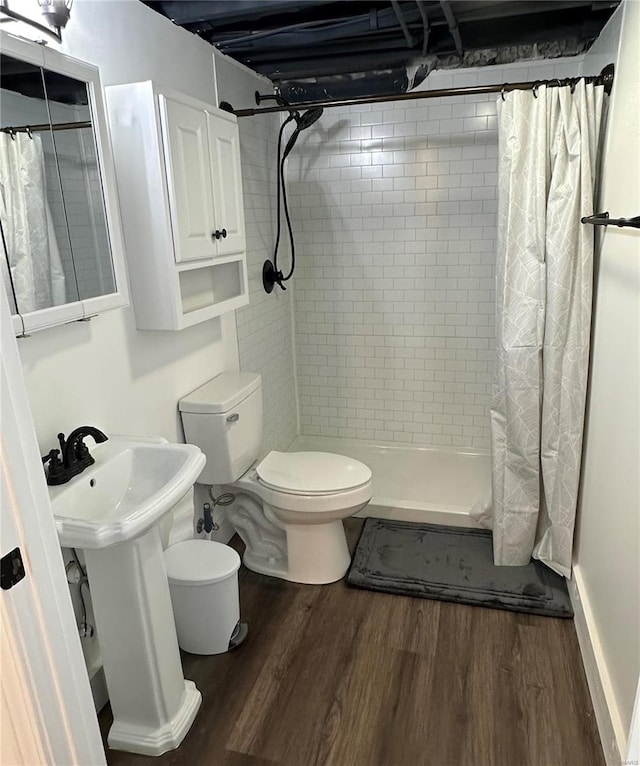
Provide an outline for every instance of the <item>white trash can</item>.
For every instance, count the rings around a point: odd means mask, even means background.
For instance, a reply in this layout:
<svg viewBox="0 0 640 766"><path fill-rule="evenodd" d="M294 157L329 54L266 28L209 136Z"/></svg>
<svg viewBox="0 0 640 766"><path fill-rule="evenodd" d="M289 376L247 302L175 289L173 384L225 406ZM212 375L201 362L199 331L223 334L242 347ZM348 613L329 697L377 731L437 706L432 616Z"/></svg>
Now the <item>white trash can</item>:
<svg viewBox="0 0 640 766"><path fill-rule="evenodd" d="M239 622L240 615L237 573L240 565L240 555L227 545L211 541L198 539L181 542L168 548L164 555L179 645L184 651L195 654L208 655L223 653L239 645L246 635L246 625Z"/></svg>

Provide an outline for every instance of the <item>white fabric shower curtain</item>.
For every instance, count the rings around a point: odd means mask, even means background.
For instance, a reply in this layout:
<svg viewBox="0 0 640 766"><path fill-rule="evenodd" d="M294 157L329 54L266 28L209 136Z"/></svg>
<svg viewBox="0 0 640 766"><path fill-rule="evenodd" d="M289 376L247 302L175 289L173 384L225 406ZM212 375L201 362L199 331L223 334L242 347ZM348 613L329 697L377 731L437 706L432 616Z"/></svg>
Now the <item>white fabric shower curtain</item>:
<svg viewBox="0 0 640 766"><path fill-rule="evenodd" d="M492 442L492 505L473 514L480 522L493 528L494 560L497 565L527 565L532 556L569 578L579 478L587 382L592 300L593 227L580 223L580 217L592 214L597 150L604 96L603 88L579 82L572 93L570 87L541 87L536 91L513 91L498 101L499 177L497 289L497 364L491 420Z"/></svg>
<svg viewBox="0 0 640 766"><path fill-rule="evenodd" d="M38 135L29 136L22 133L15 135L13 139L7 133L0 133L0 215L13 287L19 313L25 313L66 303L65 276L47 196L44 154L41 140Z"/></svg>

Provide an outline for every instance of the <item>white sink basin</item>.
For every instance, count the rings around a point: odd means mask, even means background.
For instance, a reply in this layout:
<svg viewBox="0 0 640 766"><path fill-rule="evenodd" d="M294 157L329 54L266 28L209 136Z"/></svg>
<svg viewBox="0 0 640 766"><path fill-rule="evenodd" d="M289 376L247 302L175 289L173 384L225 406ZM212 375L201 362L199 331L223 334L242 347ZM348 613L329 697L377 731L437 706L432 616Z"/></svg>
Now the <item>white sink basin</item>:
<svg viewBox="0 0 640 766"><path fill-rule="evenodd" d="M49 488L58 536L62 546L86 549L100 549L134 539L149 529L192 487L205 464L205 457L196 446L170 443L161 438L145 440L132 437L114 437L89 449L96 462L66 484Z"/></svg>

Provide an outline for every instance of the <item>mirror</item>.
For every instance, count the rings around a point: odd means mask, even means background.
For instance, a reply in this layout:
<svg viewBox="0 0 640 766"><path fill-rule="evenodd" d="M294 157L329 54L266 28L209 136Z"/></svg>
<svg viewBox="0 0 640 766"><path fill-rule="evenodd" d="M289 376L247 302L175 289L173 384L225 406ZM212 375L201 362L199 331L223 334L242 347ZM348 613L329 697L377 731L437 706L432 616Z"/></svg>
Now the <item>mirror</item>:
<svg viewBox="0 0 640 766"><path fill-rule="evenodd" d="M62 73L60 67L50 68L1 52L0 57L0 231L3 246L2 277L14 313L21 316L23 333L28 329L24 316L64 306L56 322L53 313L30 324L31 330L88 316L86 301L117 293L116 276L112 254L112 233L105 203L104 174L95 122L91 87L93 83ZM103 298L99 302L101 308L110 308ZM70 304L76 304L77 312L71 310ZM67 58L54 52L55 58Z"/></svg>

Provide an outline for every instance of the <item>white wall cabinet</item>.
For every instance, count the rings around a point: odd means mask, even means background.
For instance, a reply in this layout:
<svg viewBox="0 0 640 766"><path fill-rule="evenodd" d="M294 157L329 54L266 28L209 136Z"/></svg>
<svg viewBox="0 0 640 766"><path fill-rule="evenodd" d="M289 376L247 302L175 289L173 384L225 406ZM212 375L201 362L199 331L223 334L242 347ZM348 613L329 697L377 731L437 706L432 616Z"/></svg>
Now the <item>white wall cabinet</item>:
<svg viewBox="0 0 640 766"><path fill-rule="evenodd" d="M106 88L130 277L137 326L141 329L178 330L235 309L248 303L246 263L246 244L237 117L207 104L160 88L150 81Z"/></svg>

